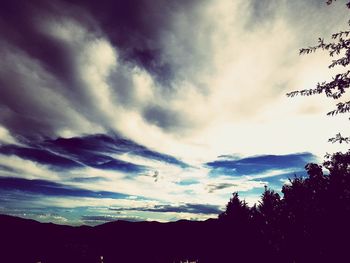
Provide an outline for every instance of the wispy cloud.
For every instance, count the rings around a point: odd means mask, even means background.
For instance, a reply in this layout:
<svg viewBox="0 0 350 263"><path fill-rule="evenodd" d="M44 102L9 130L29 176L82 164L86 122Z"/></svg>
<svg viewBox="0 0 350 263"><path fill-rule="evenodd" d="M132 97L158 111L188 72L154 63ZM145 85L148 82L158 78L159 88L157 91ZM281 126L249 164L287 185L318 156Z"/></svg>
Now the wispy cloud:
<svg viewBox="0 0 350 263"><path fill-rule="evenodd" d="M110 210L115 211L139 211L158 212L162 212L166 213L170 212L179 213L183 213L204 214L209 214L216 215L220 213L221 211L218 206L213 205L195 204L183 204L178 206L172 205L156 205L152 207L145 207L123 208L110 208Z"/></svg>
<svg viewBox="0 0 350 263"><path fill-rule="evenodd" d="M102 191L94 191L83 189L81 189L53 182L41 180L29 180L20 178L6 177L0 177L0 189L7 191L21 191L39 195L57 196L74 197L83 197L106 198L111 198L118 199L125 198L128 196L118 193L114 192Z"/></svg>

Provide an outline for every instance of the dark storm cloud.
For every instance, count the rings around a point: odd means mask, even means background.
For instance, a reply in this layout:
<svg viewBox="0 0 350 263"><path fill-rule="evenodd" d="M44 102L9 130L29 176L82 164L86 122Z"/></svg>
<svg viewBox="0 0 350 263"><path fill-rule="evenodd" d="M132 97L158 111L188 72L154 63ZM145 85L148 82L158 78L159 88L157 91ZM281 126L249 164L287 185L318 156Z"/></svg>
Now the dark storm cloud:
<svg viewBox="0 0 350 263"><path fill-rule="evenodd" d="M84 161L89 164L89 166L99 169L110 170L117 170L128 173L139 173L147 170L147 168L143 166L132 164L134 163L127 162L120 160L115 159L107 156L101 155L95 155L94 157L93 155L93 159L88 158L88 159Z"/></svg>
<svg viewBox="0 0 350 263"><path fill-rule="evenodd" d="M163 0L113 1L107 0L97 1L37 1L33 2L16 0L1 1L0 10L0 30L2 37L0 41L0 55L3 59L0 63L0 83L1 87L0 106L0 124L6 127L12 135L20 139L32 139L53 138L59 136L62 130L79 131L86 133L92 127L101 130L109 130L111 122L101 110L95 97L88 89L99 89L95 86L86 88L86 78L89 74L81 75L80 67L86 65L77 56L88 57L85 48L99 41L111 43L117 54L118 69L105 78L111 90L110 98L113 103L140 111L145 120L167 130L171 130L179 120L181 126L184 121L172 111L165 107L158 109L149 101L146 109L142 109L135 97L135 89L131 74L132 69L136 66L148 72L153 79L161 84L154 87L161 96L168 96L169 92L162 92L170 87L176 72L180 66L164 53L169 52L164 41L164 34L171 32L174 13L190 13L200 1L169 1ZM50 24L56 23L58 29L71 30L70 35L65 39L58 37ZM170 123L166 118L177 116Z"/></svg>
<svg viewBox="0 0 350 263"><path fill-rule="evenodd" d="M70 64L67 60L66 52L62 44L49 37L38 30L35 18L42 13L53 13L52 6L46 4L42 1L37 1L37 5L33 5L32 3L25 1L20 1L2 1L1 6L0 27L4 38L2 39L19 48L42 62L47 67L59 74L60 74L66 71L70 68Z"/></svg>
<svg viewBox="0 0 350 263"><path fill-rule="evenodd" d="M222 174L236 176L249 175L262 173L267 172L272 170L289 169L295 169L299 171L301 167L304 167L306 163L311 162L315 160L315 156L310 153L302 153L298 154L278 155L264 155L231 160L231 159L218 160L216 161L206 163L207 166L212 169L210 174L217 175Z"/></svg>
<svg viewBox="0 0 350 263"><path fill-rule="evenodd" d="M44 180L30 180L21 178L5 177L0 177L0 192L14 191L18 192L19 191L26 193L29 193L37 195L53 196L74 197L84 197L101 198L105 198L122 199L128 197L128 195L113 192L103 191L93 191L85 189L77 188L58 183L53 182Z"/></svg>
<svg viewBox="0 0 350 263"><path fill-rule="evenodd" d="M21 147L13 145L0 146L0 153L6 155L13 155L42 164L49 165L52 169L57 170L61 170L78 168L82 168L88 166L99 169L106 170L113 170L120 171L128 173L140 173L146 171L147 167L116 159L102 154L86 152L80 151L81 155L73 155L67 152L66 158L46 150L33 148Z"/></svg>
<svg viewBox="0 0 350 263"><path fill-rule="evenodd" d="M0 77L1 92L0 101L0 123L6 127L15 137L19 136L24 138L37 139L54 136L58 133L59 129L65 128L76 129L82 124L77 118L78 114L61 95L55 92L55 89L63 88L59 80L46 74L41 67L37 65L35 60L31 61L20 52L7 47L1 46L0 40L0 54L2 58L1 64Z"/></svg>
<svg viewBox="0 0 350 263"><path fill-rule="evenodd" d="M171 30L171 19L176 12L187 12L194 7L200 1L172 0L158 0L150 1L146 0L126 1L116 0L118 1L104 0L100 1L68 0L66 2L76 5L88 11L99 23L114 45L121 50L123 59L138 64L154 75L162 82L167 82L173 75L173 68L172 61L167 61L163 54L162 39L164 32Z"/></svg>
<svg viewBox="0 0 350 263"><path fill-rule="evenodd" d="M192 204L185 204L177 206L171 205L156 205L153 207L148 207L126 208L110 208L110 210L115 211L134 211L153 212L161 212L168 213L166 212L182 213L187 213L208 214L216 214L220 213L220 211L219 207L214 205Z"/></svg>
<svg viewBox="0 0 350 263"><path fill-rule="evenodd" d="M117 135L111 136L98 134L83 137L63 138L59 138L55 140L47 140L38 143L36 142L30 144L30 146L6 145L0 146L0 154L11 156L16 156L42 164L49 165L52 169L59 170L66 170L78 168L82 168L87 166L104 170L112 170L121 171L126 173L139 174L147 171L151 168L118 159L108 155L115 154L129 154L133 156L140 156L144 158L182 167L183 168L189 167L187 164L169 155L153 151L130 140L119 137ZM90 178L84 180L93 180Z"/></svg>
<svg viewBox="0 0 350 263"><path fill-rule="evenodd" d="M38 149L34 148L22 147L15 145L4 145L0 147L0 153L6 155L13 155L40 163L49 165L54 167L58 167L61 169L66 169L79 168L83 166L81 164L70 159L55 154L44 149Z"/></svg>
<svg viewBox="0 0 350 263"><path fill-rule="evenodd" d="M37 1L35 5L28 1L2 1L0 11L0 29L2 37L0 44L0 52L2 59L0 75L1 94L0 101L1 108L0 121L13 133L32 137L43 136L51 136L55 134L57 129L63 126L62 121L74 126L71 120L67 115L64 108L58 109L46 101L58 99L49 90L65 89L65 85L59 85L67 81L71 84L74 73L70 51L67 46L61 41L50 36L40 29L40 19L47 15L54 15L59 11L54 8L55 4L48 4L44 1ZM53 76L46 75L45 71L51 72ZM74 98L74 91L70 94ZM60 104L57 100L54 104Z"/></svg>
<svg viewBox="0 0 350 263"><path fill-rule="evenodd" d="M112 158L106 156L109 154L129 154L142 157L149 159L179 166L184 168L188 167L188 165L172 156L151 150L128 139L114 135L96 134L98 135L91 135L83 137L61 138L54 140L47 140L39 145L41 146L66 155L71 155L77 158L82 158L82 162L90 163L91 162L99 162L100 157L103 162L103 158Z"/></svg>
<svg viewBox="0 0 350 263"><path fill-rule="evenodd" d="M169 109L162 107L154 105L147 107L144 110L143 115L146 120L150 123L169 131L179 129L181 129L181 126L185 126L186 122L182 115L177 112L169 110Z"/></svg>

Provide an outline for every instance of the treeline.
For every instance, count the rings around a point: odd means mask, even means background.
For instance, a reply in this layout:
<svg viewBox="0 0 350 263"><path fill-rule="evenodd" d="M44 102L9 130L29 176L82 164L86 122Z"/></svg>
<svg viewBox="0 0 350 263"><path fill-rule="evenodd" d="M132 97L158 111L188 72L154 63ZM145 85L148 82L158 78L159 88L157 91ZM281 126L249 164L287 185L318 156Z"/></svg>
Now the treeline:
<svg viewBox="0 0 350 263"><path fill-rule="evenodd" d="M203 263L248 262L350 262L350 152L338 153L328 156L322 165L312 164L306 165L307 176L291 178L289 183L284 185L282 189L283 197L273 190L266 188L259 203L251 208L234 193L225 210L218 218L201 222L184 220L170 223L117 221L94 227L73 227L48 224L6 216L0 216L0 262L99 262L170 263L188 260Z"/></svg>
<svg viewBox="0 0 350 263"><path fill-rule="evenodd" d="M296 177L289 179L289 183L285 184L282 189L283 197L273 190L266 188L258 205L249 208L245 202L240 200L237 193L234 193L226 207L226 211L219 215L219 223L228 231L223 238L227 238L225 248L222 252L224 262L234 262L235 251L241 251L236 256L244 261L250 261L259 260L263 262L350 262L350 151L344 154L339 152L332 155L327 155L326 159L322 165L312 163L305 165L308 177Z"/></svg>

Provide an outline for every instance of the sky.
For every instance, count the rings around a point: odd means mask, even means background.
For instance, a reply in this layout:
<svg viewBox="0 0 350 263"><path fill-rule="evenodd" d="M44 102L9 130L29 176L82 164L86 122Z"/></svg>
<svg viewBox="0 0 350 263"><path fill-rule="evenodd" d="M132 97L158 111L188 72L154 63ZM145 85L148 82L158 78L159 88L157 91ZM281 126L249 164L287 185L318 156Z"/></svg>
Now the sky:
<svg viewBox="0 0 350 263"><path fill-rule="evenodd" d="M312 88L319 82L330 80L338 68L327 69L331 61L326 53L319 52L306 56L299 56L299 48L315 45L319 36L330 40L331 33L347 29L348 12L343 1L337 1L328 7L324 0L269 1L265 0L138 0L128 1L94 0L12 1L0 1L0 213L35 219L44 222L75 225L95 225L116 220L168 222L182 219L201 220L217 216L224 208L232 193L236 192L251 205L258 201L265 185L279 191L289 177L305 175L304 167L307 162L321 162L325 153L346 150L347 145L329 144L327 139L339 132L346 133L349 127L347 116L327 117L326 113L334 108L336 101L320 96L287 98L286 93L299 89Z"/></svg>

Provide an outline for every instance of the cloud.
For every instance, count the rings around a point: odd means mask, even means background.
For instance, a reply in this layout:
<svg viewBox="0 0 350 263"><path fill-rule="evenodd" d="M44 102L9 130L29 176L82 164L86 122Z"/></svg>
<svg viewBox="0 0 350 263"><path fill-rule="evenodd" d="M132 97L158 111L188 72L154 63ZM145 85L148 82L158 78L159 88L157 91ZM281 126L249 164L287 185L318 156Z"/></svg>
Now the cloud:
<svg viewBox="0 0 350 263"><path fill-rule="evenodd" d="M221 189L231 188L237 186L237 184L231 183L219 183L217 184L211 184L207 185L208 192L211 193L212 193L217 190L223 190Z"/></svg>
<svg viewBox="0 0 350 263"><path fill-rule="evenodd" d="M61 138L54 140L47 140L38 145L49 148L50 150L65 154L71 154L77 157L92 154L124 154L129 154L142 157L179 166L184 168L189 166L188 165L172 156L151 150L128 139L119 136L115 134L111 135L98 134L88 135L90 136L67 138Z"/></svg>
<svg viewBox="0 0 350 263"><path fill-rule="evenodd" d="M83 189L76 188L58 183L42 180L29 180L21 178L5 177L0 177L0 189L3 191L20 191L37 194L38 195L61 196L80 197L108 198L125 198L128 196L118 193L114 192L102 191L94 191Z"/></svg>
<svg viewBox="0 0 350 263"><path fill-rule="evenodd" d="M48 151L41 149L30 148L26 147L22 147L15 145L5 145L0 147L0 153L6 155L12 155L17 156L21 158L30 160L35 161L42 164L47 164L55 167L55 166L61 169L68 169L77 168L82 166L81 164L70 159L60 156Z"/></svg>
<svg viewBox="0 0 350 263"><path fill-rule="evenodd" d="M214 205L202 204L183 204L178 206L172 205L156 205L152 207L145 207L123 208L110 208L110 210L115 211L138 211L151 212L155 212L170 213L168 212L177 213L183 213L204 214L217 214L221 212L221 211L218 206Z"/></svg>
<svg viewBox="0 0 350 263"><path fill-rule="evenodd" d="M8 130L1 126L0 127L0 145L3 144L11 144L16 142L16 139L11 136Z"/></svg>
<svg viewBox="0 0 350 263"><path fill-rule="evenodd" d="M216 176L217 180L212 179L207 181L205 187L205 191L209 194L214 194L220 196L225 196L227 199L232 192L247 192L258 189L261 191L266 182L261 180L257 178L254 180L251 178L245 176L238 178L232 178L231 176L227 176L221 175L223 176Z"/></svg>
<svg viewBox="0 0 350 263"><path fill-rule="evenodd" d="M119 220L127 221L132 222L145 221L145 219L140 217L135 217L109 216L101 216L83 215L81 218L82 221L90 225L93 224L100 224L108 222L111 222Z"/></svg>
<svg viewBox="0 0 350 263"><path fill-rule="evenodd" d="M185 12L191 12L197 5L200 1L172 1L157 0L151 3L147 1L141 0L134 3L127 3L124 1L101 1L97 4L93 1L81 1L68 1L86 11L98 22L102 29L108 36L113 44L118 47L121 53L122 59L135 63L148 71L160 81L168 82L168 78L173 77L173 68L172 61L168 60L163 54L165 48L163 44L164 34L172 29L172 17L178 13Z"/></svg>
<svg viewBox="0 0 350 263"><path fill-rule="evenodd" d="M11 134L24 140L76 136L113 131L156 150L195 159L210 154L219 155L224 147L213 141L218 138L217 130L226 130L226 123L234 123L234 130L238 132L243 120L255 122L257 117L268 120L270 116L260 116L272 101L281 100L287 92L303 82L296 77L309 70L300 70L297 51L302 44L313 39L313 34L302 34L308 29L312 32L328 33L332 27L342 24L340 17L325 27L317 22L342 11L341 7L327 8L318 1L304 2L300 1L271 3L256 1L167 1L158 0L152 3L141 0L131 4L120 1L101 1L97 4L92 1L55 1L48 3L41 1L36 5L27 2L23 11L20 1L7 1L2 8L0 26L5 32L0 48L2 59L0 77L2 89L0 122ZM231 139L225 134L225 144L234 149L238 139ZM256 137L271 144L272 135L263 134ZM250 155L254 150L249 146ZM300 148L302 143L296 145Z"/></svg>
<svg viewBox="0 0 350 263"><path fill-rule="evenodd" d="M1 3L0 14L0 29L2 36L0 43L0 154L1 179L13 190L6 190L6 198L18 198L13 181L21 187L23 196L46 195L45 201L56 206L79 207L79 203L95 207L112 205L127 207L133 202L127 199L112 199L112 193L158 201L149 207L167 212L166 218L160 216L161 212L128 210L129 214L142 212L141 218L148 218L147 212L162 220L189 216L193 217L191 210L205 213L205 207L195 207L190 204L210 203L218 207L227 201L232 191L239 191L256 197L264 184L277 185L284 176L300 169L317 155L333 151L337 146L327 144L327 138L339 131L347 131L344 118L315 118L316 114L321 114L331 107L333 102L318 98L288 100L285 95L288 91L312 86L334 74L327 68L328 58L325 54L299 58L297 49L313 44L317 36L324 36L347 25L347 12L341 3L328 7L321 1L249 1L213 0L197 1L176 0L134 1L86 1L78 0L25 2L14 0ZM111 193L111 198L100 198L94 193ZM100 211L96 216L108 216ZM75 222L82 222L78 215ZM64 195L72 195L70 201ZM131 207L147 207L143 204ZM290 154L307 151L311 153Z"/></svg>
<svg viewBox="0 0 350 263"><path fill-rule="evenodd" d="M59 80L47 73L43 67L36 61L31 59L25 54L20 51L6 48L3 45L0 51L4 59L1 61L2 70L0 74L0 81L3 87L1 99L1 112L0 119L3 125L13 134L27 138L33 139L42 137L55 136L65 129L73 129L83 130L86 128L91 127L88 121L71 107L69 102L61 95L55 92L54 87L56 86L59 90ZM45 100L40 99L36 94L40 94Z"/></svg>
<svg viewBox="0 0 350 263"><path fill-rule="evenodd" d="M91 2L56 2L49 4L41 1L38 5L26 4L27 12L18 11L21 4L17 1L5 3L2 11L4 19L0 21L2 28L6 29L6 36L0 44L2 58L0 80L4 89L1 101L3 113L0 120L11 132L26 138L54 137L67 134L75 135L88 132L93 129L101 132L111 129L125 132L123 127L111 123L121 123L125 117L120 115L137 113L140 117L147 116L144 121L162 127L164 120L155 120L149 112L156 112L159 102L167 92L163 93L161 85L157 85L152 81L166 80L164 72L172 70L169 62L164 61L161 53L163 33L170 26L171 22L166 15L178 10L186 10L191 4L161 1L156 5L143 1L138 1L137 6L123 3L119 1L113 4L108 1L103 1L97 6ZM162 107L157 116L168 111L178 115L174 109ZM138 83L139 78L150 79L151 86L145 87L145 83ZM41 100L33 95L40 93L46 100ZM153 103L153 94L162 93ZM141 96L147 93L152 95L146 99ZM148 10L146 18L144 10ZM114 13L119 12L119 17ZM143 22L147 19L148 23Z"/></svg>
<svg viewBox="0 0 350 263"><path fill-rule="evenodd" d="M164 163L179 166L185 168L189 166L180 160L169 155L153 151L132 141L116 136L102 135L98 134L83 137L63 138L59 138L55 140L47 140L39 142L32 142L29 146L5 144L0 147L0 154L8 156L16 156L24 159L33 161L40 164L49 166L52 169L57 171L61 170L80 169L87 167L91 167L104 170L112 170L124 172L128 174L136 174L147 173L151 168L121 159L117 157L126 154Z"/></svg>

